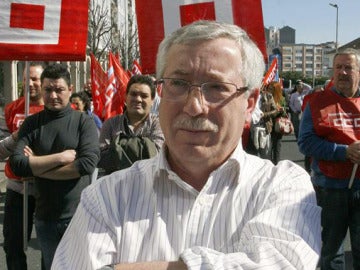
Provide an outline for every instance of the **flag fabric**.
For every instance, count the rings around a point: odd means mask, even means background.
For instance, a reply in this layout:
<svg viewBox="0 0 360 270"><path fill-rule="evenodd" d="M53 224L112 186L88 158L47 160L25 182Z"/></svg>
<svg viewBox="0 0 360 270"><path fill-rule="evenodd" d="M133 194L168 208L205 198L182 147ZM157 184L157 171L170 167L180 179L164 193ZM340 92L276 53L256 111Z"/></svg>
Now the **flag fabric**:
<svg viewBox="0 0 360 270"><path fill-rule="evenodd" d="M329 90L334 86L333 77L331 77L330 81L326 82L325 85L324 90Z"/></svg>
<svg viewBox="0 0 360 270"><path fill-rule="evenodd" d="M88 0L19 0L15 1L7 0L0 0L0 60L18 60L65 61L85 61L88 26Z"/></svg>
<svg viewBox="0 0 360 270"><path fill-rule="evenodd" d="M141 60L143 72L147 74L155 73L155 63L158 46L164 37L180 27L200 19L220 21L235 24L243 28L255 42L263 53L265 59L267 59L266 54L265 38L261 0L215 0L211 1L207 0L135 0L136 4L136 9Z"/></svg>
<svg viewBox="0 0 360 270"><path fill-rule="evenodd" d="M134 59L133 64L131 71L131 75L141 75L142 73L142 69L140 65L136 59L135 61Z"/></svg>
<svg viewBox="0 0 360 270"><path fill-rule="evenodd" d="M107 74L108 78L107 77L108 82L103 97L104 102L104 106L102 115L105 120L109 118L118 114L122 114L123 112L125 101L126 91L126 87L129 80L129 77L126 71L125 71L116 57L110 52L109 55L109 65Z"/></svg>
<svg viewBox="0 0 360 270"><path fill-rule="evenodd" d="M94 110L93 110L95 114L101 118L104 106L103 99L102 95L103 96L105 92L105 88L108 81L107 78L107 73L105 72L100 64L92 53L90 54L91 62L90 72L91 74L91 91Z"/></svg>
<svg viewBox="0 0 360 270"><path fill-rule="evenodd" d="M274 81L275 78L278 70L278 59L275 57L272 62L268 70L263 79L263 80L262 84L265 85L269 84L270 82Z"/></svg>

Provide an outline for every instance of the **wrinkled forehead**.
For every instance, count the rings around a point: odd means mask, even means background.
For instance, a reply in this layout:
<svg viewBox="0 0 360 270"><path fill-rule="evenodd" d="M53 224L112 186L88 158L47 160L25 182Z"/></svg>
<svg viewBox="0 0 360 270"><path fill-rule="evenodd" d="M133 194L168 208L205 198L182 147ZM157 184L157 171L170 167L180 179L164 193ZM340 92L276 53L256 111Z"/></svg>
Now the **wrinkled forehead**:
<svg viewBox="0 0 360 270"><path fill-rule="evenodd" d="M241 51L239 47L234 40L232 40L225 38L201 41L195 43L187 44L175 44L171 46L167 54L166 65L165 64L163 75L169 76L170 75L199 75L200 73L215 77L226 74L226 76L237 77L241 75L242 60Z"/></svg>

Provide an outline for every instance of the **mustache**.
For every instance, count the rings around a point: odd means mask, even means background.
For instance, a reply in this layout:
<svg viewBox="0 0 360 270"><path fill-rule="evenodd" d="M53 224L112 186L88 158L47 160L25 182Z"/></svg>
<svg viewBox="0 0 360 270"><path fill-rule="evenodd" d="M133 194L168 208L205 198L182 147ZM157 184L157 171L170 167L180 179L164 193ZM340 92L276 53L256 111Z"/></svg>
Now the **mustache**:
<svg viewBox="0 0 360 270"><path fill-rule="evenodd" d="M220 131L218 125L205 118L192 118L182 117L177 119L174 123L174 127L176 128L183 129L188 129L198 131L209 131L216 132Z"/></svg>

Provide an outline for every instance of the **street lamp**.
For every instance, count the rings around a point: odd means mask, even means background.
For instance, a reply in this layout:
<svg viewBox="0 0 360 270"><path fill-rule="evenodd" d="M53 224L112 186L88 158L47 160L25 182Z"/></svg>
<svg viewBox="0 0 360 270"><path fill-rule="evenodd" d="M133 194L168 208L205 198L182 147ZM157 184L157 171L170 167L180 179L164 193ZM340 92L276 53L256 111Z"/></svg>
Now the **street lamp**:
<svg viewBox="0 0 360 270"><path fill-rule="evenodd" d="M329 3L329 5L335 8L336 8L336 53L338 50L338 6L337 4Z"/></svg>

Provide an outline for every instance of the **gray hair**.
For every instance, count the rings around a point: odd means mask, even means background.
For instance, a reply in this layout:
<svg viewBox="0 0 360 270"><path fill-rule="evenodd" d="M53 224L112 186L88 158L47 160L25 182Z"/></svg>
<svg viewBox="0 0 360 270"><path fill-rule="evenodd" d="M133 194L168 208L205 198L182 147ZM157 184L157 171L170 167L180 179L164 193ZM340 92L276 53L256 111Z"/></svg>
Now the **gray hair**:
<svg viewBox="0 0 360 270"><path fill-rule="evenodd" d="M334 63L336 58L336 57L340 55L354 55L356 58L358 67L360 68L360 54L359 50L358 50L351 48L346 48L336 53L333 59Z"/></svg>
<svg viewBox="0 0 360 270"><path fill-rule="evenodd" d="M201 41L212 40L220 38L227 38L235 41L239 46L242 58L240 70L242 74L239 74L247 87L251 90L256 88L260 88L262 79L264 74L265 66L263 56L256 44L252 41L245 31L236 25L212 21L208 21L200 20L180 28L168 36L160 43L157 55L156 68L156 75L158 79L162 77L164 73L168 59L167 58L168 52L172 45L177 44L192 44Z"/></svg>

